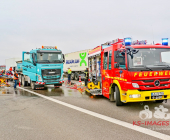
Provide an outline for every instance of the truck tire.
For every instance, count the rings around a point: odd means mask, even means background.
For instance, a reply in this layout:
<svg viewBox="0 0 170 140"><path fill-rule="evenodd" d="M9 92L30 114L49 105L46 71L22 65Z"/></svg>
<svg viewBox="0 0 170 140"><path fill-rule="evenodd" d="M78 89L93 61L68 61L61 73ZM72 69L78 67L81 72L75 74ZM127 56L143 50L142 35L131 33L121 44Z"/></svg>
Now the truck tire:
<svg viewBox="0 0 170 140"><path fill-rule="evenodd" d="M118 87L116 85L115 87L115 97L114 95L116 102L116 106L122 106L123 104L121 101L120 96L120 92Z"/></svg>
<svg viewBox="0 0 170 140"><path fill-rule="evenodd" d="M24 87L27 86L27 81L25 81L25 77L23 75L22 77L22 84Z"/></svg>
<svg viewBox="0 0 170 140"><path fill-rule="evenodd" d="M71 80L74 80L75 78L75 73L72 73L71 76Z"/></svg>
<svg viewBox="0 0 170 140"><path fill-rule="evenodd" d="M27 82L27 86L30 86L30 83Z"/></svg>
<svg viewBox="0 0 170 140"><path fill-rule="evenodd" d="M165 100L155 100L156 103L161 103Z"/></svg>
<svg viewBox="0 0 170 140"><path fill-rule="evenodd" d="M36 89L35 82L31 81L31 87L34 91Z"/></svg>
<svg viewBox="0 0 170 140"><path fill-rule="evenodd" d="M75 80L78 81L79 79L79 74L77 73L75 73Z"/></svg>

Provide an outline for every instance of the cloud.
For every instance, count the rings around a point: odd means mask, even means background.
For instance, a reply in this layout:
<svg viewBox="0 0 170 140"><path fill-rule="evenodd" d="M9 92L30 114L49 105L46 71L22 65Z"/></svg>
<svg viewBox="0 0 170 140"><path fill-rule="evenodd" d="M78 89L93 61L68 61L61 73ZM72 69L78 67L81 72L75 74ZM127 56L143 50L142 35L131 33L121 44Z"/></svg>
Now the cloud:
<svg viewBox="0 0 170 140"><path fill-rule="evenodd" d="M0 64L4 64L6 59L21 56L23 51L29 51L32 49L41 47L43 45L55 45L63 51L63 53L67 53L80 50L93 48L105 42L118 38L131 37L135 40L147 40L150 44L153 40L156 42L161 42L162 37L169 37L170 33L170 20L167 18L170 17L169 7L170 1L166 0L163 2L159 0L155 1L156 0L122 0L118 1L108 0L68 0L59 1L53 0L44 1L36 0L22 1L24 0L9 0L7 1L1 1L0 4L0 44L1 48L0 53Z"/></svg>

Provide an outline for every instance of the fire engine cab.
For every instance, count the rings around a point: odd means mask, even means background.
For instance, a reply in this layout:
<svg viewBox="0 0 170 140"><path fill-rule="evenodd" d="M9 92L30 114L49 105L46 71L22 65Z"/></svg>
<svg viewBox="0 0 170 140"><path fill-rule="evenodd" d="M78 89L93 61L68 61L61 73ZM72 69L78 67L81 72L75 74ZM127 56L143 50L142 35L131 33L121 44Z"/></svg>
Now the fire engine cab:
<svg viewBox="0 0 170 140"><path fill-rule="evenodd" d="M130 37L124 39L118 39L111 42L107 43L101 45L101 63L100 67L101 73L101 80L95 83L97 84L96 87L100 87L97 90L94 88L95 86L92 81L88 83L88 87L87 91L93 94L93 90L98 91L102 95L110 99L110 101L115 101L117 106L121 106L125 103L131 102L152 101L156 102L161 103L165 100L170 99L170 58L169 60L170 52L170 46L168 46L168 38L162 38L162 44L146 45L146 40L132 42Z"/></svg>

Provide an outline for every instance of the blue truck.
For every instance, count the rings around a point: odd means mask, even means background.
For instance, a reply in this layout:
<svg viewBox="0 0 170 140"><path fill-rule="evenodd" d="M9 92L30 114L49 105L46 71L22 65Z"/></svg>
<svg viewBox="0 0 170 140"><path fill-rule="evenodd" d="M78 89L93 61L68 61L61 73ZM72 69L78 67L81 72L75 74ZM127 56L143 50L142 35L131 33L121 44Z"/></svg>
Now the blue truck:
<svg viewBox="0 0 170 140"><path fill-rule="evenodd" d="M22 52L22 61L17 63L17 67L16 70L18 71L19 75L19 82L24 86L31 86L32 89L43 89L45 85L55 85L53 86L58 87L62 86L62 83L64 83L63 72L63 64L65 61L64 55L63 55L61 50L57 49L57 46L42 46L42 48L38 49L34 49L29 52Z"/></svg>

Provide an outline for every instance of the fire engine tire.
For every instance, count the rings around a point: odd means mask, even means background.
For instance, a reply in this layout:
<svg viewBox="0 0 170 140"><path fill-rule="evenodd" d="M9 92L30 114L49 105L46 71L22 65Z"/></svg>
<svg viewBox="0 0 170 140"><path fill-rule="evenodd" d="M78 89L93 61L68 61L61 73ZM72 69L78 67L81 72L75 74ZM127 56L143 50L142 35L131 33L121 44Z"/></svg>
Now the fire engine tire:
<svg viewBox="0 0 170 140"><path fill-rule="evenodd" d="M34 91L36 89L35 82L31 81L31 87Z"/></svg>
<svg viewBox="0 0 170 140"><path fill-rule="evenodd" d="M120 92L118 87L116 85L115 87L115 94L116 100L115 98L116 102L116 106L122 106L123 104L120 99Z"/></svg>
<svg viewBox="0 0 170 140"><path fill-rule="evenodd" d="M77 73L75 73L75 80L78 81L79 79L79 74Z"/></svg>
<svg viewBox="0 0 170 140"><path fill-rule="evenodd" d="M109 98L112 103L114 101L115 103L114 94L116 92L113 92L113 88L111 89L112 91L110 95L109 93ZM115 97L116 97L116 96L115 95Z"/></svg>
<svg viewBox="0 0 170 140"><path fill-rule="evenodd" d="M156 103L161 103L165 100L155 100Z"/></svg>
<svg viewBox="0 0 170 140"><path fill-rule="evenodd" d="M74 80L75 78L75 73L72 73L71 76L71 80Z"/></svg>
<svg viewBox="0 0 170 140"><path fill-rule="evenodd" d="M27 86L27 80L26 82L24 76L22 76L22 84L24 87Z"/></svg>

